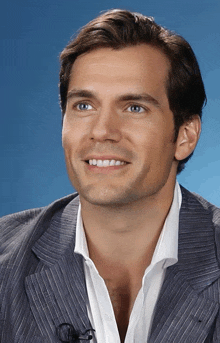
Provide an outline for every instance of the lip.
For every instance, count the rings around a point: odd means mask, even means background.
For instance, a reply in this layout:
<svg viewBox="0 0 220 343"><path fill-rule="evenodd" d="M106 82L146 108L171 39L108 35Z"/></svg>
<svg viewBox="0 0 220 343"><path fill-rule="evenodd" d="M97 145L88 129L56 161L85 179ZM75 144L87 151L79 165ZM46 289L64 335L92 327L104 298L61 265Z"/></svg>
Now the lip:
<svg viewBox="0 0 220 343"><path fill-rule="evenodd" d="M97 174L108 174L122 171L123 170L128 166L128 163L127 163L123 165L103 167L93 166L95 165L89 165L89 164L85 162L85 166L88 171Z"/></svg>

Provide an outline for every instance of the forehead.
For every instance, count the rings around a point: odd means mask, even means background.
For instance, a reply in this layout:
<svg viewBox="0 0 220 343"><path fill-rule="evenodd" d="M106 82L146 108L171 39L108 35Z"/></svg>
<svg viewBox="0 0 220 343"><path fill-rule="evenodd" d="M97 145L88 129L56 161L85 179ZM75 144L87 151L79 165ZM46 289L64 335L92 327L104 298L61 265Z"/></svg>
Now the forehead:
<svg viewBox="0 0 220 343"><path fill-rule="evenodd" d="M103 69L103 67L108 68L112 71L112 64L121 69L126 69L126 73L127 72L139 69L142 71L146 68L148 69L153 68L157 65L157 70L154 70L154 72L165 72L169 70L170 64L168 59L164 53L158 48L150 45L145 44L135 45L137 46L126 47L121 49L103 48L99 48L83 54L78 57L75 61L72 68L72 72L76 69L83 69L89 66L97 66L101 72ZM126 68L130 67L131 70Z"/></svg>
<svg viewBox="0 0 220 343"><path fill-rule="evenodd" d="M136 91L140 91L144 88L148 87L148 92L155 92L162 91L166 92L166 83L170 66L169 61L165 54L155 47L146 44L142 44L117 50L109 48L100 48L79 56L73 65L70 76L69 90L74 87L102 87L106 92L115 89L119 92L121 88L127 88L126 91L132 91L134 87Z"/></svg>

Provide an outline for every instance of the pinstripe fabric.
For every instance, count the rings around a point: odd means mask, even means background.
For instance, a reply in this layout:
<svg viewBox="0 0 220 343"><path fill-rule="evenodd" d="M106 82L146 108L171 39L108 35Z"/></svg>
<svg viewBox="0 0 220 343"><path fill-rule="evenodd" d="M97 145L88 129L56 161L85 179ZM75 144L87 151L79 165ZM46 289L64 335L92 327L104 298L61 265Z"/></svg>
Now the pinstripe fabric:
<svg viewBox="0 0 220 343"><path fill-rule="evenodd" d="M86 310L87 297L81 256L74 253L75 228L78 205L78 197L72 195L56 202L45 208L27 211L4 217L0 220L1 249L0 254L1 267L0 274L0 302L1 306L0 329L1 343L38 343L59 342L56 332L56 327L63 322L71 323L78 330L83 331L91 327ZM149 343L220 343L220 325L219 306L220 272L217 257L220 252L220 210L214 207L201 198L193 195L182 188L183 200L180 214L179 259L177 264L168 268L156 308Z"/></svg>
<svg viewBox="0 0 220 343"><path fill-rule="evenodd" d="M82 258L74 252L75 223L71 218L75 218L78 205L78 197L69 203L73 196L52 204L49 208L30 213L27 224L23 224L26 213L14 215L2 219L1 228L2 240L1 256L6 260L2 262L1 281L1 293L2 297L1 306L1 343L16 342L22 343L39 342L59 342L56 333L56 327L63 323L69 323L82 332L91 327L87 314L86 306L87 296L83 271ZM39 238L32 251L33 239L36 234ZM16 234L13 238L14 226ZM15 245L15 241L20 243Z"/></svg>
<svg viewBox="0 0 220 343"><path fill-rule="evenodd" d="M157 305L149 342L159 343L163 342L170 343L196 342L200 343L204 342L215 318L219 310L219 281L220 273L219 264L216 258L215 229L214 224L220 223L220 210L213 207L202 199L193 196L182 187L183 200L180 212L179 235L178 258L178 263L168 268L167 272ZM220 342L220 336L219 336L209 342ZM215 212L215 222L213 222L213 208Z"/></svg>

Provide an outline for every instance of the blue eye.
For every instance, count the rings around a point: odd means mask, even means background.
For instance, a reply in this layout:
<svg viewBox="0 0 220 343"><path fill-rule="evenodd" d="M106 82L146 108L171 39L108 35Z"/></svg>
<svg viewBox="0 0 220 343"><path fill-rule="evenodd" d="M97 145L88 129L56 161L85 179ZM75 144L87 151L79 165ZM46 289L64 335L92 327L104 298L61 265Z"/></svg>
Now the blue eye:
<svg viewBox="0 0 220 343"><path fill-rule="evenodd" d="M92 108L92 106L86 103L81 103L77 104L76 108L81 111L91 110Z"/></svg>
<svg viewBox="0 0 220 343"><path fill-rule="evenodd" d="M144 108L138 105L131 105L133 106L129 106L128 109L130 112L139 113L140 113L144 112Z"/></svg>

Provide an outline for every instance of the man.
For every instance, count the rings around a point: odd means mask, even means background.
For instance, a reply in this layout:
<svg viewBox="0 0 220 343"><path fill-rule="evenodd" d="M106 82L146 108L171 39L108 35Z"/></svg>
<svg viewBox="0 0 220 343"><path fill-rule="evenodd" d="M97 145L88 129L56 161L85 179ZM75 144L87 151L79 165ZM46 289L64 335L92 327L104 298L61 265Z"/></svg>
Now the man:
<svg viewBox="0 0 220 343"><path fill-rule="evenodd" d="M103 14L84 27L76 38L68 44L61 55L60 90L63 115L63 145L69 177L78 193L59 200L47 207L11 215L1 219L2 249L1 266L1 342L78 342L89 341L101 343L146 343L219 342L220 332L219 301L220 270L219 265L219 240L220 210L198 196L190 193L176 183L176 174L181 171L195 148L200 134L202 109L205 99L205 92L197 61L189 44L181 37L157 25L151 18L121 10L113 10Z"/></svg>

